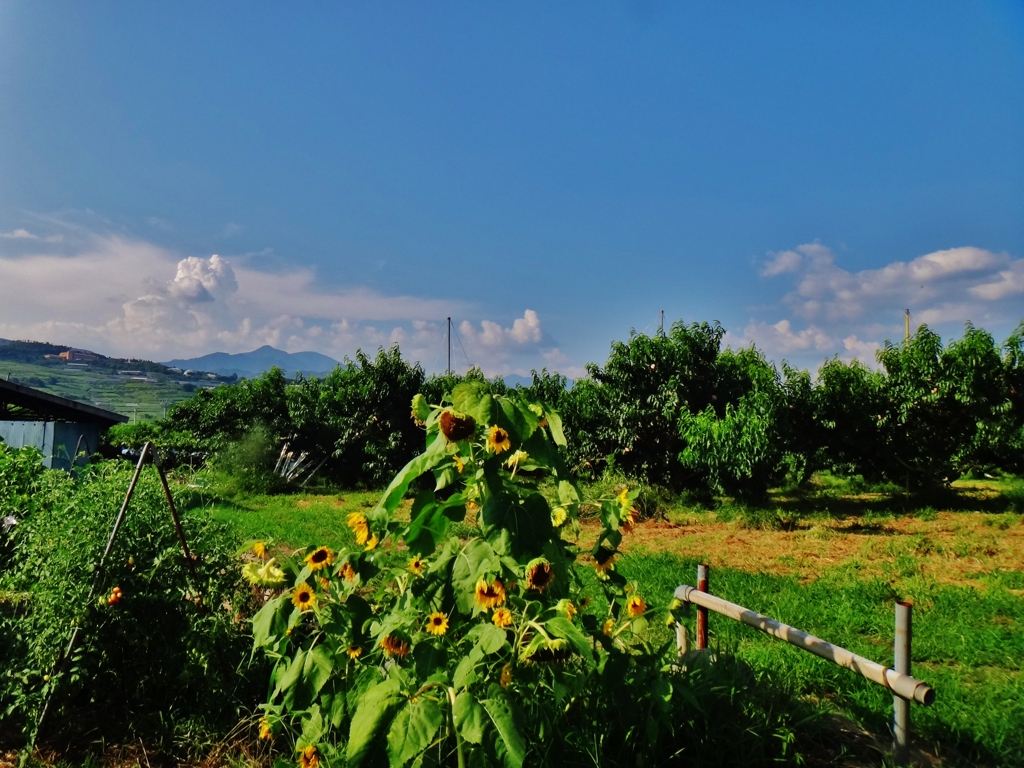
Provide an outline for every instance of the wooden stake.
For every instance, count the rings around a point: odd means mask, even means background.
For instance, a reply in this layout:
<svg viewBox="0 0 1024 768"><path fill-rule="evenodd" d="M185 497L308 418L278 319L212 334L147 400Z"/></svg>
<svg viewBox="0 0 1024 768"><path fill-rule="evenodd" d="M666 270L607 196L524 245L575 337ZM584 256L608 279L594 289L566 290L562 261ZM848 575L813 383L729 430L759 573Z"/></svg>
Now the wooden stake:
<svg viewBox="0 0 1024 768"><path fill-rule="evenodd" d="M894 670L898 673L909 676L911 671L912 607L908 602L897 602L895 606ZM909 744L910 702L900 696L894 695L893 746L894 758L897 764L906 765L909 761Z"/></svg>
<svg viewBox="0 0 1024 768"><path fill-rule="evenodd" d="M700 650L708 648L708 613L707 609L698 605L696 619L696 648ZM709 566L703 564L699 564L697 570L697 589L702 592L707 593L709 590Z"/></svg>

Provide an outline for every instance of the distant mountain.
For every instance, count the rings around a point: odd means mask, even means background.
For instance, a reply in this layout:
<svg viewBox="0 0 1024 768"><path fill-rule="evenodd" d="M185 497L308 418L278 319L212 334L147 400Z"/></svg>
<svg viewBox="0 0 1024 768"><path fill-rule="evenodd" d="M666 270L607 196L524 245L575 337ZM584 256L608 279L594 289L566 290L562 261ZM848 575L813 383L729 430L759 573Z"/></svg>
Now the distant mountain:
<svg viewBox="0 0 1024 768"><path fill-rule="evenodd" d="M229 376L234 374L240 377L251 378L259 375L276 366L282 369L287 376L293 376L300 372L306 375L322 376L339 364L336 360L325 355L311 351L295 353L289 353L266 345L250 352L233 354L218 352L191 359L176 359L162 363L169 367L207 371Z"/></svg>

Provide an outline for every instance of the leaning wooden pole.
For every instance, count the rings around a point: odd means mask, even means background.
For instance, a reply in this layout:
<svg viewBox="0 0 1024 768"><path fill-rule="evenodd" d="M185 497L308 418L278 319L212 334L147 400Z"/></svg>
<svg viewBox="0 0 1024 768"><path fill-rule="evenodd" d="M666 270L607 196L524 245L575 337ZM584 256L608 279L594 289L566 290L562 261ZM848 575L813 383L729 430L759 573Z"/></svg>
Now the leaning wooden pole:
<svg viewBox="0 0 1024 768"><path fill-rule="evenodd" d="M693 603L738 621L805 650L857 673L891 690L896 696L925 705L933 704L935 692L928 684L909 675L887 667L809 634L744 607L700 591L689 585L682 585L676 589L674 596L681 601Z"/></svg>
<svg viewBox="0 0 1024 768"><path fill-rule="evenodd" d="M182 548L185 563L192 577L195 578L195 563L194 558L189 549L165 473L162 466L156 463L156 467L166 500L168 504L178 540Z"/></svg>
<svg viewBox="0 0 1024 768"><path fill-rule="evenodd" d="M908 602L897 602L895 608L894 670L898 673L909 676L911 669L912 607ZM898 765L906 765L909 761L909 740L910 702L897 695L894 698L893 740L894 759Z"/></svg>

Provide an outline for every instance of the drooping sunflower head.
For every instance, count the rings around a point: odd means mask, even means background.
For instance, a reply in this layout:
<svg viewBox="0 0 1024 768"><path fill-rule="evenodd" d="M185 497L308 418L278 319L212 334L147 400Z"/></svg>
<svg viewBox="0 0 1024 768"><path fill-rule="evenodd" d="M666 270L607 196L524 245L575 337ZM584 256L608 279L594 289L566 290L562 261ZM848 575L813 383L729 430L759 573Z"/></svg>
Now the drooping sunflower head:
<svg viewBox="0 0 1024 768"><path fill-rule="evenodd" d="M518 468L529 460L529 456L527 452L520 449L513 452L508 458L505 463L505 466L513 470L513 475Z"/></svg>
<svg viewBox="0 0 1024 768"><path fill-rule="evenodd" d="M627 609L628 615L632 618L640 616L647 610L647 606L644 600L638 595L633 594L627 601Z"/></svg>
<svg viewBox="0 0 1024 768"><path fill-rule="evenodd" d="M608 570L612 568L616 552L605 547L599 547L594 556L597 572L604 576Z"/></svg>
<svg viewBox="0 0 1024 768"><path fill-rule="evenodd" d="M425 631L436 636L441 636L446 633L449 625L448 617L443 612L435 612L428 615Z"/></svg>
<svg viewBox="0 0 1024 768"><path fill-rule="evenodd" d="M439 429L449 443L471 438L475 434L476 421L470 416L461 414L451 409L446 409L439 417Z"/></svg>
<svg viewBox="0 0 1024 768"><path fill-rule="evenodd" d="M338 570L336 575L350 582L354 582L357 576L356 572L350 562L347 561L342 563Z"/></svg>
<svg viewBox="0 0 1024 768"><path fill-rule="evenodd" d="M480 579L477 583L475 589L475 597L477 605L481 608L485 610L502 605L505 602L506 596L505 588L500 579L495 579L492 583L488 584L484 579Z"/></svg>
<svg viewBox="0 0 1024 768"><path fill-rule="evenodd" d="M630 500L628 495L629 491L628 487L623 487L617 496L617 500L621 508L625 509L630 505Z"/></svg>
<svg viewBox="0 0 1024 768"><path fill-rule="evenodd" d="M300 767L301 768L318 768L319 764L319 756L315 745L308 745L303 749L301 750L298 762Z"/></svg>
<svg viewBox="0 0 1024 768"><path fill-rule="evenodd" d="M556 610L564 614L568 620L572 620L578 612L577 608L569 599L561 599L556 606Z"/></svg>
<svg viewBox="0 0 1024 768"><path fill-rule="evenodd" d="M511 611L508 608L502 607L494 611L492 618L492 623L499 628L506 628L511 625L513 618Z"/></svg>
<svg viewBox="0 0 1024 768"><path fill-rule="evenodd" d="M269 721L266 717L262 717L259 722L259 739L263 740L267 740L271 739L273 735L271 725Z"/></svg>
<svg viewBox="0 0 1024 768"><path fill-rule="evenodd" d="M367 519L360 513L354 512L347 515L347 525L353 532L356 542L360 546L365 545L371 535Z"/></svg>
<svg viewBox="0 0 1024 768"><path fill-rule="evenodd" d="M305 562L312 572L318 571L331 565L334 559L334 554L331 550L324 546L320 546L306 556Z"/></svg>
<svg viewBox="0 0 1024 768"><path fill-rule="evenodd" d="M620 525L625 533L630 533L634 529L638 515L637 509L631 506L628 510L624 510L621 519Z"/></svg>
<svg viewBox="0 0 1024 768"><path fill-rule="evenodd" d="M526 572L526 584L527 588L542 592L554 582L555 575L554 570L550 562L543 558L537 558L528 564Z"/></svg>
<svg viewBox="0 0 1024 768"><path fill-rule="evenodd" d="M374 549L378 545L379 541L377 535L373 534L365 543L364 550L369 551Z"/></svg>
<svg viewBox="0 0 1024 768"><path fill-rule="evenodd" d="M301 611L305 611L313 608L316 604L316 597L313 591L307 584L303 583L296 587L292 596L292 604Z"/></svg>
<svg viewBox="0 0 1024 768"><path fill-rule="evenodd" d="M410 652L410 645L408 641L398 635L389 633L381 638L379 644L386 656L391 657L403 658Z"/></svg>
<svg viewBox="0 0 1024 768"><path fill-rule="evenodd" d="M553 527L558 528L565 524L568 517L567 511L563 507L559 506L553 509L551 513L551 519Z"/></svg>
<svg viewBox="0 0 1024 768"><path fill-rule="evenodd" d="M427 564L425 560L418 556L414 556L410 561L408 565L408 570L416 575L422 575L426 568Z"/></svg>
<svg viewBox="0 0 1024 768"><path fill-rule="evenodd" d="M418 426L423 426L429 417L431 410L424 395L418 393L412 398L411 411L411 417Z"/></svg>
<svg viewBox="0 0 1024 768"><path fill-rule="evenodd" d="M513 678L512 673L512 665L508 663L503 666L500 677L500 684L502 688L507 688L511 683Z"/></svg>
<svg viewBox="0 0 1024 768"><path fill-rule="evenodd" d="M486 446L488 450L497 455L511 448L511 442L507 431L497 425L493 425L488 432Z"/></svg>

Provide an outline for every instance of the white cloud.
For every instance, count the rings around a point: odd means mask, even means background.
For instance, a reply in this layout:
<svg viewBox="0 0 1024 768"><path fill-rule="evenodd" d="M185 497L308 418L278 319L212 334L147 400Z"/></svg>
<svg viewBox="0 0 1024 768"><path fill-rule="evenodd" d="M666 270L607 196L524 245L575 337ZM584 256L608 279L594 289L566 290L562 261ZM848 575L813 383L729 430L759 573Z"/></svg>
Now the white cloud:
<svg viewBox="0 0 1024 768"><path fill-rule="evenodd" d="M902 338L904 309L910 309L914 328L923 323L955 334L967 320L993 330L1015 324L1023 313L1017 296L1024 292L1024 259L1014 259L1008 254L967 246L936 251L905 261L895 261L879 268L852 272L837 265L835 254L826 246L817 242L778 252L769 252L759 271L763 277L772 278L788 275L793 288L780 299L790 318L751 319L741 335L727 334L726 342L735 346L754 342L770 357L801 356L809 364L813 353L834 353L845 359L855 358L871 363L884 340Z"/></svg>
<svg viewBox="0 0 1024 768"><path fill-rule="evenodd" d="M39 237L22 228L19 228L9 232L0 233L0 237L7 239L25 239L38 240Z"/></svg>
<svg viewBox="0 0 1024 768"><path fill-rule="evenodd" d="M299 268L277 273L254 268L243 257L183 256L147 242L121 235L76 234L75 242L49 252L25 255L0 254L0 337L39 339L85 347L111 354L166 359L192 356L214 351L245 351L266 344L292 351L315 349L340 359L360 348L372 355L377 348L400 344L405 358L421 361L429 371L445 368L446 322L430 318L474 314L473 307L462 302L425 297L388 295L358 287L327 287L311 269ZM525 373L543 363L545 350L539 314L527 309L507 327L489 318L462 322L455 352L461 368L477 365L489 375ZM44 238L29 233L8 238L46 242Z"/></svg>

